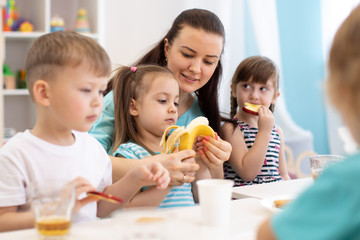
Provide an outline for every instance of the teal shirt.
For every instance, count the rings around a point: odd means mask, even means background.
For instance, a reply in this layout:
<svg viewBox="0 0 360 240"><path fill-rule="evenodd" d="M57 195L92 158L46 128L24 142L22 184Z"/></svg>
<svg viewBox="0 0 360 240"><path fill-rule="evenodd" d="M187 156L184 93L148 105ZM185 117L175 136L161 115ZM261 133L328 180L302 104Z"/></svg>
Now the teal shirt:
<svg viewBox="0 0 360 240"><path fill-rule="evenodd" d="M325 170L323 174L315 181L314 185L309 188L281 212L272 219L271 224L278 239L307 240L357 239L360 239L360 192L358 184L360 183L360 152L342 162L332 166Z"/></svg>
<svg viewBox="0 0 360 240"><path fill-rule="evenodd" d="M113 92L111 91L104 97L103 106L103 110L101 115L93 125L89 132L91 135L97 139L110 155L112 151L112 146L114 127L114 109ZM196 96L190 108L183 114L179 118L176 125L181 126L186 126L195 118L203 115L202 110L201 112L199 105L198 100Z"/></svg>
<svg viewBox="0 0 360 240"><path fill-rule="evenodd" d="M191 183L185 183L180 186L173 186L160 205L159 208L167 208L180 207L195 206L195 204L191 188ZM119 154L126 158L133 159L140 159L152 156L147 150L137 144L130 142L126 142L128 143L121 144L112 155L115 156ZM144 190L147 188L143 189Z"/></svg>

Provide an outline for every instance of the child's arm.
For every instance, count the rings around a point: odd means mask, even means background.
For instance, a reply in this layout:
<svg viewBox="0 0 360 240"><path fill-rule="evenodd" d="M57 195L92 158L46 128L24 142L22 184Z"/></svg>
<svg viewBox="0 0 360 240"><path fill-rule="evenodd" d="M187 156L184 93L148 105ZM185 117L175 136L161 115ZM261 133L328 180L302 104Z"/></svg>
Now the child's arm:
<svg viewBox="0 0 360 240"><path fill-rule="evenodd" d="M257 240L275 240L277 239L274 234L273 230L271 228L270 219L267 220L261 224L258 230L257 236Z"/></svg>
<svg viewBox="0 0 360 240"><path fill-rule="evenodd" d="M287 166L285 154L284 147L284 140L283 133L280 127L277 127L278 132L280 136L280 144L279 161L279 172L281 177L285 180L290 180L290 175L289 177Z"/></svg>
<svg viewBox="0 0 360 240"><path fill-rule="evenodd" d="M34 227L34 221L35 221L33 213L30 211L22 212L18 212L18 206L11 206L9 207L0 207L0 232L6 231L10 231L23 229L30 228Z"/></svg>
<svg viewBox="0 0 360 240"><path fill-rule="evenodd" d="M271 133L273 127L274 121L274 117L271 111L265 107L261 107L258 112L259 116L258 125L258 132L252 147L248 149L244 140L243 134L237 126L234 130L234 125L230 123L224 124L223 129L225 140L229 141L233 147L233 150L229 162L231 166L242 179L246 181L250 181L254 179L258 174L264 162L266 155L268 146L270 141Z"/></svg>
<svg viewBox="0 0 360 240"><path fill-rule="evenodd" d="M135 168L146 164L158 162L162 164L170 173L171 180L170 184L175 186L182 184L181 180L184 172L196 172L199 168L198 164L192 163L186 163L182 160L189 158L194 157L195 153L191 150L185 150L170 154L160 154L152 156L147 158L134 160L134 159L121 158L110 156L112 163L112 169L113 182L117 181L127 174L127 172ZM188 177L186 182L192 182L195 178Z"/></svg>
<svg viewBox="0 0 360 240"><path fill-rule="evenodd" d="M17 230L34 227L34 222L35 220L33 212L31 210L23 211L19 211L19 206L11 206L9 207L0 207L0 232L3 231ZM97 200L96 198L90 197L86 197L79 200L78 196L85 192L92 191L96 190L87 180L81 177L78 177L71 182L76 182L76 200L74 209L74 213L79 212L80 208L89 203Z"/></svg>
<svg viewBox="0 0 360 240"><path fill-rule="evenodd" d="M112 194L118 196L122 198L126 204L132 201L135 195L139 192L142 187L152 185L156 185L158 189L163 189L167 188L170 181L169 172L159 163L151 163L149 164L140 166L131 170L122 178L116 182L106 188L104 192ZM115 210L123 206L121 205L109 203L105 201L98 201L98 209L97 213L98 217L104 217L108 215ZM164 197L166 196L165 191L161 194L165 194ZM135 199L136 204L138 199Z"/></svg>

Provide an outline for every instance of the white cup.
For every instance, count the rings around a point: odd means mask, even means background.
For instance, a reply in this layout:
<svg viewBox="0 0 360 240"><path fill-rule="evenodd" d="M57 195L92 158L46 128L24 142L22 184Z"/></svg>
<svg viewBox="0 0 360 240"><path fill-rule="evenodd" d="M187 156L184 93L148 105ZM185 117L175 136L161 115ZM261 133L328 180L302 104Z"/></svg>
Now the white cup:
<svg viewBox="0 0 360 240"><path fill-rule="evenodd" d="M235 182L231 180L219 179L208 179L197 181L198 190L203 224L210 226L221 227L225 227L229 226L230 220L230 210L232 191L232 187Z"/></svg>

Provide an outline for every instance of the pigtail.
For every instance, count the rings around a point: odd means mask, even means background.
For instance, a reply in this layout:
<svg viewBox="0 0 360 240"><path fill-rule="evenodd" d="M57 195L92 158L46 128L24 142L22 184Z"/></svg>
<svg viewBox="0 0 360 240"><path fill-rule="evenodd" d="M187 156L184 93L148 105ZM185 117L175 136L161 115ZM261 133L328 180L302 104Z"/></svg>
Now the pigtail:
<svg viewBox="0 0 360 240"><path fill-rule="evenodd" d="M113 139L113 152L122 144L130 140L130 136L136 136L136 129L135 124L132 117L129 113L130 106L131 100L134 96L134 90L136 86L134 72L131 71L129 67L121 67L117 69L117 72L112 79L113 92L114 102L114 107L115 125Z"/></svg>

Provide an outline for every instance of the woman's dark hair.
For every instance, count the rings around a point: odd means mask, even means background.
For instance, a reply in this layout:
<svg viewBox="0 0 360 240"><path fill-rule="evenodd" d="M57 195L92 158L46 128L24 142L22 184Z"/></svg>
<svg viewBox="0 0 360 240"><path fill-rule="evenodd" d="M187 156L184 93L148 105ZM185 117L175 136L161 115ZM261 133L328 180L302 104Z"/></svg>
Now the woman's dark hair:
<svg viewBox="0 0 360 240"><path fill-rule="evenodd" d="M167 34L147 53L133 65L136 66L140 64L157 64L161 66L167 66L164 50L164 40L167 39L170 45L172 44L184 26L188 26L197 29L205 30L205 32L212 33L222 36L225 42L225 32L223 24L215 14L207 10L201 9L190 9L184 11L176 18ZM222 76L222 68L221 57L214 72L209 81L201 88L194 92L198 98L200 107L205 116L209 119L209 124L214 130L220 134L220 116L218 100L218 88L221 76ZM112 81L109 81L107 92L112 89Z"/></svg>

